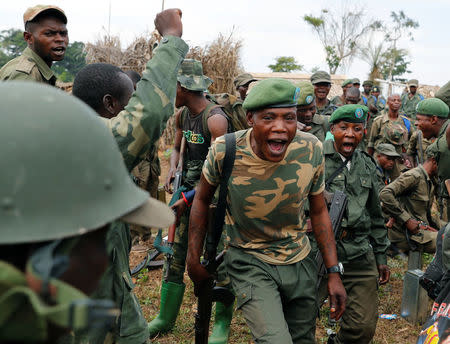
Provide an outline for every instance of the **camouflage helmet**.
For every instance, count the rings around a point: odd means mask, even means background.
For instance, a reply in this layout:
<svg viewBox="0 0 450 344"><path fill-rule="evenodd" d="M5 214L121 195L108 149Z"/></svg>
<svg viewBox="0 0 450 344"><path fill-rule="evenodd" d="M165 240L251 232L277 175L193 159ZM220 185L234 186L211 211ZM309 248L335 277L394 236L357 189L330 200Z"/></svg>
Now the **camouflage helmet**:
<svg viewBox="0 0 450 344"><path fill-rule="evenodd" d="M2 230L0 245L4 244L27 243L59 239L76 236L101 227L117 219L150 227L166 227L173 222L173 214L166 205L149 197L148 193L137 187L131 179L113 137L99 116L80 100L52 87L35 83L11 82L0 84L0 96L2 124L0 128L0 137L2 141L2 159L7 163L1 168L0 189L0 226Z"/></svg>
<svg viewBox="0 0 450 344"><path fill-rule="evenodd" d="M194 91L207 91L208 87L214 82L208 77L203 74L203 68L201 62L193 59L185 59L182 63L178 72L177 79L181 86L189 90Z"/></svg>
<svg viewBox="0 0 450 344"><path fill-rule="evenodd" d="M384 136L388 143L390 143L394 145L395 146L400 146L404 145L407 140L408 135L408 131L402 124L394 122L389 121L385 127L384 130Z"/></svg>

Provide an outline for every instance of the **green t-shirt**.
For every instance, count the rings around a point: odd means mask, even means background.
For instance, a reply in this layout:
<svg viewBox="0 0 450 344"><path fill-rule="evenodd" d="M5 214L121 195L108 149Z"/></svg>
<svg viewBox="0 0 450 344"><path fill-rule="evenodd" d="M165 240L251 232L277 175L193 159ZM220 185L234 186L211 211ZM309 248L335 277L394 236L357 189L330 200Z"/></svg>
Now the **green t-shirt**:
<svg viewBox="0 0 450 344"><path fill-rule="evenodd" d="M324 189L324 160L321 143L317 138L310 134L297 131L295 138L288 147L284 159L279 162L272 162L260 159L253 151L250 144L251 129L236 132L236 159L228 185L227 209L224 229L226 230L228 245L242 249L255 256L259 259L270 264L283 265L291 264L299 261L306 257L311 249L306 233L306 221L304 211L304 207L309 195L320 194ZM220 185L225 147L224 137L219 137L211 147L203 168L203 174L210 185Z"/></svg>

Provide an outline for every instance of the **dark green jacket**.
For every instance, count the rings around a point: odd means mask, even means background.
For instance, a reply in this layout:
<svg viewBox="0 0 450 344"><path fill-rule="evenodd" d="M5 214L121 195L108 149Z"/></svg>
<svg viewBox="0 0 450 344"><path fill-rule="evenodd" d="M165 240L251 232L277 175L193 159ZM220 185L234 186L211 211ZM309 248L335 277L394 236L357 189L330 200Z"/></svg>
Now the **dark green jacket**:
<svg viewBox="0 0 450 344"><path fill-rule="evenodd" d="M328 191L333 192L337 190L341 190L345 192L348 198L348 206L342 222L344 234L341 240L337 242L338 257L341 262L347 262L366 254L369 250L373 250L378 265L387 263L386 250L389 244L380 205L379 196L379 186L375 163L369 155L358 150L352 155L350 172L345 166L342 170L332 181ZM334 142L330 140L326 140L323 144L325 157L325 181L333 174L333 172L342 165L343 161L341 157L336 151L334 147Z"/></svg>

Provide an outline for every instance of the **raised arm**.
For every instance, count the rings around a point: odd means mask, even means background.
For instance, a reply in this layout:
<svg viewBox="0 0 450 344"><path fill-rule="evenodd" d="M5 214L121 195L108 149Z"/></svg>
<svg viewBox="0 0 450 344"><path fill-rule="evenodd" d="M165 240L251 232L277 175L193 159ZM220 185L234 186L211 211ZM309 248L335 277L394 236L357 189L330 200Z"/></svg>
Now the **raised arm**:
<svg viewBox="0 0 450 344"><path fill-rule="evenodd" d="M108 120L107 124L115 137L127 167L130 171L144 158L145 154L160 137L168 119L174 113L174 101L176 94L177 72L188 50L187 44L180 38L182 34L181 11L177 9L169 9L158 14L155 20L155 26L163 37L159 47L155 49L153 58L147 64L143 76L125 109L115 117Z"/></svg>

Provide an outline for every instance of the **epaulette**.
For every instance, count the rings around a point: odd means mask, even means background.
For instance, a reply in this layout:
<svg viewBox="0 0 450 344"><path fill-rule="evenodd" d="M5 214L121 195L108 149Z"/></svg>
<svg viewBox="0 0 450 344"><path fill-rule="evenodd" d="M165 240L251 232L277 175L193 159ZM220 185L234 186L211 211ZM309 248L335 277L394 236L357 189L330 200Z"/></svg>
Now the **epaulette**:
<svg viewBox="0 0 450 344"><path fill-rule="evenodd" d="M20 60L17 64L16 68L16 71L23 72L27 74L30 74L34 66L36 65L34 61L30 60L28 57L22 56L21 55Z"/></svg>

